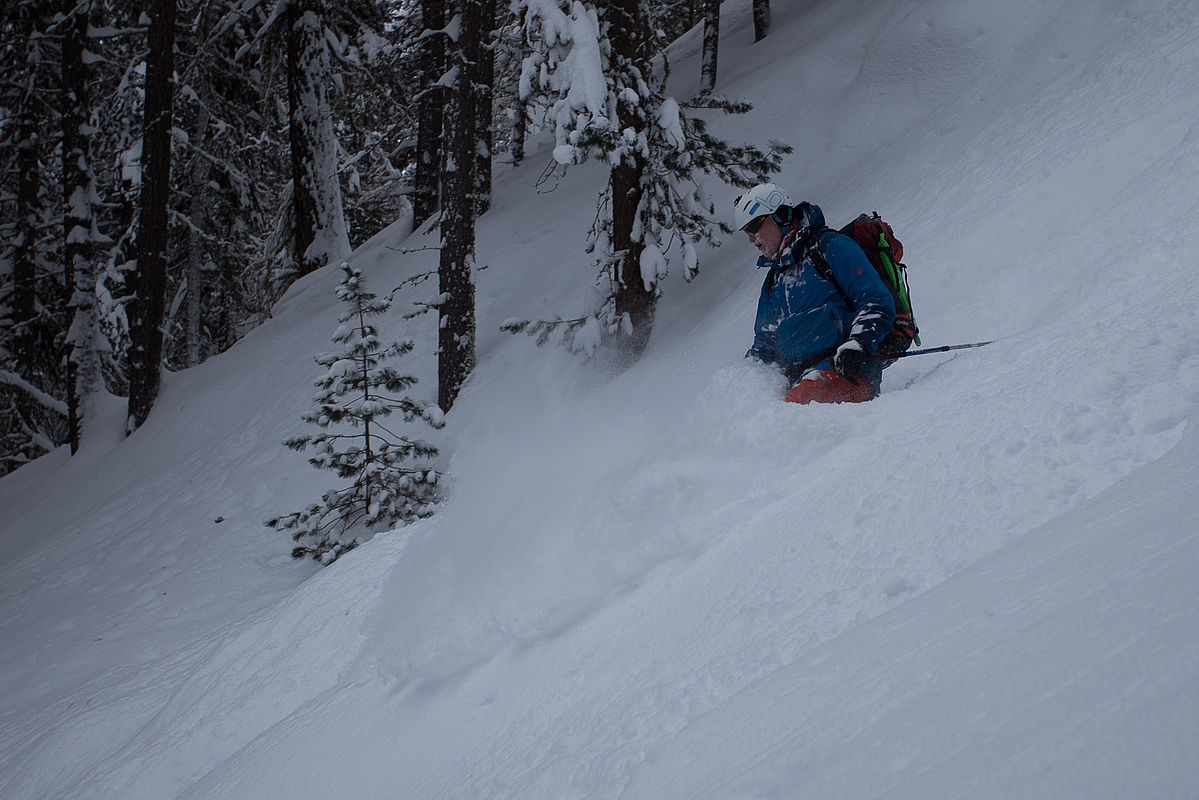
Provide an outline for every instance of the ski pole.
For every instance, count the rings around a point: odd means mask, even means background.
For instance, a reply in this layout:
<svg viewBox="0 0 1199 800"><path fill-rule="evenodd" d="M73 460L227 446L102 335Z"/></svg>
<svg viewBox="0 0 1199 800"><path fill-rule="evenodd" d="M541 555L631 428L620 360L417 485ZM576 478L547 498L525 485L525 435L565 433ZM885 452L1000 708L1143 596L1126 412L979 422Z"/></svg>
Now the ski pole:
<svg viewBox="0 0 1199 800"><path fill-rule="evenodd" d="M928 348L903 352L893 356L889 355L885 358L899 358L946 352L958 350L982 347L991 344L994 340L988 341Z"/></svg>
<svg viewBox="0 0 1199 800"><path fill-rule="evenodd" d="M976 348L988 345L996 340L989 341L936 347L885 355L879 354L866 355L866 359L870 361L890 361L900 358L953 351L964 349ZM835 356L838 348L831 348L785 370L785 374L793 383L799 380L806 371L822 361Z"/></svg>

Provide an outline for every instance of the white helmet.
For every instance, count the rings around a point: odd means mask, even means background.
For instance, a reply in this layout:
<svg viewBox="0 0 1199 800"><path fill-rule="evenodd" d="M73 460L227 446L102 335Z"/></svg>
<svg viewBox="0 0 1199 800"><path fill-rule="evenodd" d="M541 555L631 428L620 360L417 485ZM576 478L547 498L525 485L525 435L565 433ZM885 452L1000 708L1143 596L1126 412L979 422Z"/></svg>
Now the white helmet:
<svg viewBox="0 0 1199 800"><path fill-rule="evenodd" d="M774 183L763 183L751 189L736 199L735 204L733 226L736 230L740 230L757 217L772 214L781 206L794 206L792 200L782 188Z"/></svg>

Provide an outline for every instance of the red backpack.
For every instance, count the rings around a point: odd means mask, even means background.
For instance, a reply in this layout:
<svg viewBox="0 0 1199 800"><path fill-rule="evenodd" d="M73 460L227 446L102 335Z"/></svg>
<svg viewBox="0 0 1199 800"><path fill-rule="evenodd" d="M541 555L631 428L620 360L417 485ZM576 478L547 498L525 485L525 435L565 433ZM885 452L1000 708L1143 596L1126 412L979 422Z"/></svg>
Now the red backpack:
<svg viewBox="0 0 1199 800"><path fill-rule="evenodd" d="M913 317L905 266L902 262L903 254L903 244L895 237L892 227L875 212L870 215L862 214L838 231L853 239L861 248L885 285L890 291L896 307L896 317L892 329L879 345L879 354L884 355L896 355L905 351L914 343L920 345L919 330ZM811 251L818 256L813 260L824 278L833 283L844 296L844 291L837 282L818 246Z"/></svg>

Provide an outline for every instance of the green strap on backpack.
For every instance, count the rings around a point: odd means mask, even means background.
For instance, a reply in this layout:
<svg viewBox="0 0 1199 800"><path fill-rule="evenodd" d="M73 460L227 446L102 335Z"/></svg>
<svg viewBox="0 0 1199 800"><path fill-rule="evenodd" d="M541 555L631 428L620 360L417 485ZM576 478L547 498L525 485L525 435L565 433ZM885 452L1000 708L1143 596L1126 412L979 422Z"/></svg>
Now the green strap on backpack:
<svg viewBox="0 0 1199 800"><path fill-rule="evenodd" d="M896 304L897 315L903 314L912 319L913 330L912 341L918 346L922 343L913 318L909 289L906 277L906 269L903 264L895 265L890 256L892 249L885 232L880 232L876 246L885 272L884 281L892 291Z"/></svg>

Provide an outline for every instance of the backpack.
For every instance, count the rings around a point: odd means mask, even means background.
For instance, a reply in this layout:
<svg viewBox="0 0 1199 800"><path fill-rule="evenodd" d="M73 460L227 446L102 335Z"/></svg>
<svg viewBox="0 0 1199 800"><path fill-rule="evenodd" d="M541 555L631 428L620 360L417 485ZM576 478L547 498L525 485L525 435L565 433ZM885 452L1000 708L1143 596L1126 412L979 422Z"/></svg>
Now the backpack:
<svg viewBox="0 0 1199 800"><path fill-rule="evenodd" d="M906 351L914 343L920 345L919 330L913 317L905 266L902 262L903 244L895 237L892 227L875 212L869 215L863 213L838 231L854 240L861 248L879 276L890 291L896 307L896 317L892 329L882 341L878 349L881 356L897 355ZM833 284L848 302L847 298L818 246L813 246L810 251L813 262L822 276ZM813 242L819 242L819 234L813 238ZM835 229L825 228L821 233Z"/></svg>

